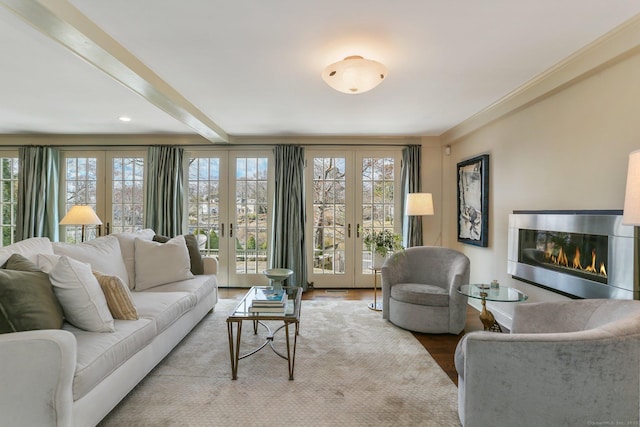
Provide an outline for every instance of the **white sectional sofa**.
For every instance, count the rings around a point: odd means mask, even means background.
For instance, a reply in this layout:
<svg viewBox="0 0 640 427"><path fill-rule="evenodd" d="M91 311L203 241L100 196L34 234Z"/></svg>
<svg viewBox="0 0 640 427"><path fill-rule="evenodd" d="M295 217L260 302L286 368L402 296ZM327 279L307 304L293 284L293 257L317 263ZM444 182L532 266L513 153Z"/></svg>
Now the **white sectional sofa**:
<svg viewBox="0 0 640 427"><path fill-rule="evenodd" d="M126 233L103 237L75 246L51 242L45 238L32 238L0 249L0 265L4 265L13 253L18 253L39 266L49 263L55 264L56 255L90 264L91 269L106 274L120 274L127 283L138 315L138 320L113 320L113 332L90 332L69 324L65 308L65 320L61 329L33 330L0 334L0 426L95 426L179 343L206 314L212 311L217 301L217 260L203 257L204 274L156 286L146 281L144 290L136 289L136 284L145 281L135 275L145 271L137 262L141 251L137 243L151 241L154 235L152 229L136 233ZM148 276L170 277L174 271L162 271L168 267L159 259L156 271L150 272ZM147 264L155 256L148 250L145 254Z"/></svg>

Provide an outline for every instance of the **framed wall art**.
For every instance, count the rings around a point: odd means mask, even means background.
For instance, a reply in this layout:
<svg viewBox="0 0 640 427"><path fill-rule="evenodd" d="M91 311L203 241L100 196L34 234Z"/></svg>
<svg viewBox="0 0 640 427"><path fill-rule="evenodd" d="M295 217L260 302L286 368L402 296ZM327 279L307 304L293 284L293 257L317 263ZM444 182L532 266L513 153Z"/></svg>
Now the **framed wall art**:
<svg viewBox="0 0 640 427"><path fill-rule="evenodd" d="M484 247L488 247L488 211L489 189L489 155L482 155L457 164L457 204L458 242Z"/></svg>

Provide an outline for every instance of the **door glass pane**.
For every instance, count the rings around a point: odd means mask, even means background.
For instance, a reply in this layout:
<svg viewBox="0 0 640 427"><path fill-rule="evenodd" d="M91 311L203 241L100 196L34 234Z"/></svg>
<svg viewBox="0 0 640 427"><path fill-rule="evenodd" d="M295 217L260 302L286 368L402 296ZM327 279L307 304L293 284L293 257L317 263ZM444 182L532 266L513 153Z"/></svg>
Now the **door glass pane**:
<svg viewBox="0 0 640 427"><path fill-rule="evenodd" d="M364 157L362 161L362 232L380 232L386 230L394 233L394 183L395 179L394 166L394 157ZM374 274L369 268L372 260L372 251L363 244L362 251L362 274Z"/></svg>
<svg viewBox="0 0 640 427"><path fill-rule="evenodd" d="M89 205L96 211L97 191L97 158L93 157L67 157L65 161L65 180L66 186L65 193L65 209L64 214L66 214L73 205ZM72 243L80 242L82 234L82 226L76 226L70 225L64 227L64 231L61 236L61 241ZM91 236L95 237L95 228L87 226L85 240L89 240Z"/></svg>
<svg viewBox="0 0 640 427"><path fill-rule="evenodd" d="M218 255L219 250L219 237L220 233L219 226L220 176L220 158L197 157L189 159L188 180L188 232L196 235L202 241L201 248L202 253Z"/></svg>
<svg viewBox="0 0 640 427"><path fill-rule="evenodd" d="M1 246L6 246L15 242L16 217L17 213L18 179L18 157L1 157L0 162L2 167L0 179L0 184L2 188L2 195L1 204L2 216L0 225L0 229L2 233L2 239Z"/></svg>
<svg viewBox="0 0 640 427"><path fill-rule="evenodd" d="M254 158L242 157L236 159L236 178L235 217L233 235L236 257L236 273L241 274L259 273L267 268L268 230L267 182L268 172L268 161L267 157Z"/></svg>
<svg viewBox="0 0 640 427"><path fill-rule="evenodd" d="M119 233L127 231L136 231L143 228L144 197L144 158L138 157L119 157L112 158L112 191L111 210L112 216L111 233Z"/></svg>
<svg viewBox="0 0 640 427"><path fill-rule="evenodd" d="M313 180L312 184L313 192L313 246L314 250L313 259L313 270L315 274L345 274L345 219L346 204L345 196L346 186L346 161L344 157L315 157L313 161Z"/></svg>

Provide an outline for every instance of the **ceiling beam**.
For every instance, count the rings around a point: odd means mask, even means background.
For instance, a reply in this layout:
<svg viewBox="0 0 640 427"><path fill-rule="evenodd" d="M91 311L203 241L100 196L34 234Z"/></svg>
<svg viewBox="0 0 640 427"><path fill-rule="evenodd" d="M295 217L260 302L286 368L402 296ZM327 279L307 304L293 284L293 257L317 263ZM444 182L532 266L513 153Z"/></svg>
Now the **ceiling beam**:
<svg viewBox="0 0 640 427"><path fill-rule="evenodd" d="M211 142L230 142L227 133L125 48L90 20L66 0L0 0L0 4L19 16L29 24L66 47L89 63L141 96L154 105L186 125Z"/></svg>

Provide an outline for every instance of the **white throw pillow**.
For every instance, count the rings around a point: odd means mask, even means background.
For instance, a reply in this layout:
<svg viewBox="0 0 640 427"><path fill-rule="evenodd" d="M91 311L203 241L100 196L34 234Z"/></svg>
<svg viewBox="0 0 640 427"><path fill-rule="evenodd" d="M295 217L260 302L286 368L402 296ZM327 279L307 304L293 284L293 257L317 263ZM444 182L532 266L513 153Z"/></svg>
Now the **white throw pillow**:
<svg viewBox="0 0 640 427"><path fill-rule="evenodd" d="M135 279L135 249L134 242L136 238L140 238L144 240L151 241L156 233L151 229L144 229L136 232L126 232L113 234L110 236L115 236L119 241L123 259L125 264L128 275L127 280L129 289L134 289Z"/></svg>
<svg viewBox="0 0 640 427"><path fill-rule="evenodd" d="M136 279L135 286L136 291L144 290L152 287L187 279L194 277L190 270L190 259L184 236L177 236L164 243L162 243L140 239L135 239L135 275Z"/></svg>
<svg viewBox="0 0 640 427"><path fill-rule="evenodd" d="M114 332L114 321L108 307L106 299L96 278L93 274L90 265L65 256L61 256L49 272L49 276L54 292L62 307L67 321L78 328L93 332ZM47 256L39 256L38 259L52 259Z"/></svg>
<svg viewBox="0 0 640 427"><path fill-rule="evenodd" d="M113 236L105 236L87 242L75 244L57 242L53 243L53 252L58 255L65 255L79 261L90 264L93 270L99 271L105 274L119 277L127 284L129 279L126 267L123 258L118 238Z"/></svg>

